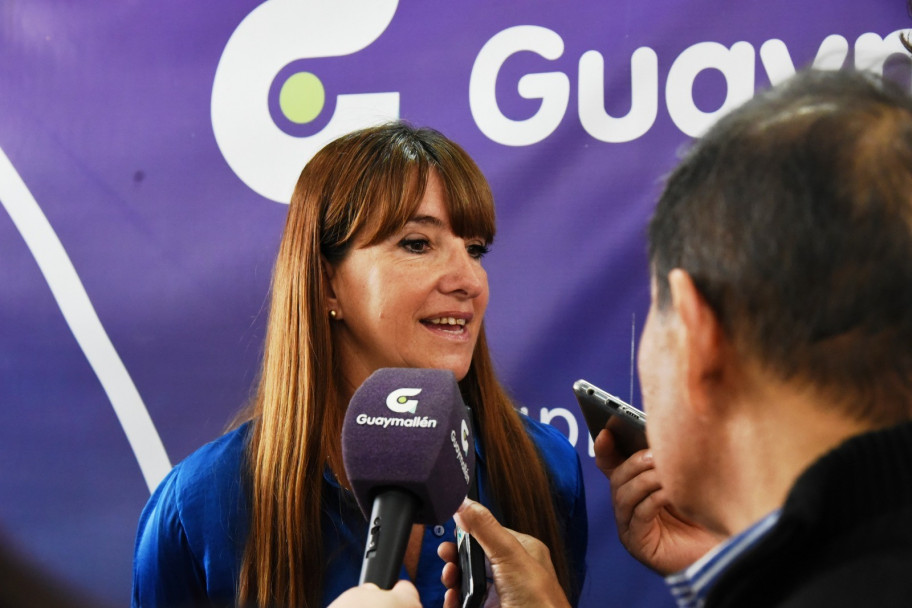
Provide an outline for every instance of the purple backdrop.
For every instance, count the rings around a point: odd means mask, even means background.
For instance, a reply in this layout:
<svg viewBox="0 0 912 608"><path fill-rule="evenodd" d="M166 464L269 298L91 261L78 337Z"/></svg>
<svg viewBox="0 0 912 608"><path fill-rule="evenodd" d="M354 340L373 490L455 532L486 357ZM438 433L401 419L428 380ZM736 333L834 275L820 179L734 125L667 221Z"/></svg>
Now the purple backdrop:
<svg viewBox="0 0 912 608"><path fill-rule="evenodd" d="M576 443L584 464L591 515L590 574L582 606L672 606L661 580L629 558L616 541L605 480L595 468L570 387L581 376L639 404L638 389L630 378L631 332L639 330L648 304L644 227L661 183L683 145L730 105L812 61L827 69L856 64L893 72L908 85L908 61L896 55L898 31L911 25L902 0L855 2L690 0L455 2L312 2L285 0L70 2L32 0L0 4L0 341L0 533L40 566L116 606L128 603L134 531L140 509L167 468L219 433L248 396L260 353L270 270L287 206L282 203L311 152L332 135L386 115L436 127L464 145L483 168L496 194L499 234L487 263L492 290L487 326L502 378L532 416L551 421Z"/></svg>

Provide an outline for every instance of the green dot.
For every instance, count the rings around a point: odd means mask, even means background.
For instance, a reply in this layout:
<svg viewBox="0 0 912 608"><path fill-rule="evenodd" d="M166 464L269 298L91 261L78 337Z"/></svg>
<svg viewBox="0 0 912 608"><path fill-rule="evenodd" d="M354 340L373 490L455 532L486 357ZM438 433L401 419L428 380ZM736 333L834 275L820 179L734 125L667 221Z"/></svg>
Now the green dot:
<svg viewBox="0 0 912 608"><path fill-rule="evenodd" d="M325 91L322 83L317 76L308 72L301 72L290 76L282 86L279 97L279 104L283 113L290 121L300 124L308 123L316 118L323 108L325 101Z"/></svg>
<svg viewBox="0 0 912 608"><path fill-rule="evenodd" d="M398 403L404 404L407 400L407 398L403 396L401 396L397 399Z"/></svg>

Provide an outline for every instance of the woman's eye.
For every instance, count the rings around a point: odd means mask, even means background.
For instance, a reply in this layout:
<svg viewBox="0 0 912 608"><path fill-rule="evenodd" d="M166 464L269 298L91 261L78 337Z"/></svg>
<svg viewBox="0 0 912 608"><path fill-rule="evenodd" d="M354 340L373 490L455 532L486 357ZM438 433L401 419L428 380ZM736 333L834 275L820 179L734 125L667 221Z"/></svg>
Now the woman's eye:
<svg viewBox="0 0 912 608"><path fill-rule="evenodd" d="M407 251L413 253L422 253L426 252L430 245L429 241L426 239L417 239L407 238L400 241L399 245Z"/></svg>
<svg viewBox="0 0 912 608"><path fill-rule="evenodd" d="M486 255L489 251L489 246L485 244L472 244L467 247L467 249L471 257L475 259L480 259Z"/></svg>

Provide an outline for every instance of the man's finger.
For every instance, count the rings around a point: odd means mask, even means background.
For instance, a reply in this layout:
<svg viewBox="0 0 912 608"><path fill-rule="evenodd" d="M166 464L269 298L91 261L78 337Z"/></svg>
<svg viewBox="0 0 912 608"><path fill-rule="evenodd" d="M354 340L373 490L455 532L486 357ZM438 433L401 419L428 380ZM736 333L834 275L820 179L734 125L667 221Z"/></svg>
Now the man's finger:
<svg viewBox="0 0 912 608"><path fill-rule="evenodd" d="M418 603L420 606L420 599L418 591L414 584L406 580L399 580L390 591L394 594L405 600L407 600L411 603Z"/></svg>
<svg viewBox="0 0 912 608"><path fill-rule="evenodd" d="M441 575L441 582L448 588L457 588L461 580L462 573L459 566L452 562L448 562L443 567Z"/></svg>
<svg viewBox="0 0 912 608"><path fill-rule="evenodd" d="M446 562L458 562L458 551L456 543L451 541L446 542L442 542L438 547L437 552L439 557Z"/></svg>
<svg viewBox="0 0 912 608"><path fill-rule="evenodd" d="M616 448L615 440L611 432L605 427L599 434L594 441L593 448L596 466L608 477L625 459Z"/></svg>
<svg viewBox="0 0 912 608"><path fill-rule="evenodd" d="M612 486L619 486L623 485L644 472L654 468L654 462L651 451L646 450L635 453L611 470L609 477Z"/></svg>
<svg viewBox="0 0 912 608"><path fill-rule="evenodd" d="M490 561L494 563L503 559L508 559L518 551L525 554L526 552L521 543L505 528L499 523L490 511L479 503L467 498L460 507L454 517L457 524L466 532L472 535L479 543Z"/></svg>
<svg viewBox="0 0 912 608"><path fill-rule="evenodd" d="M633 517L635 512L643 514L643 503L662 489L658 476L654 469L641 470L639 474L621 484L612 483L612 494L617 520L625 522L629 522Z"/></svg>

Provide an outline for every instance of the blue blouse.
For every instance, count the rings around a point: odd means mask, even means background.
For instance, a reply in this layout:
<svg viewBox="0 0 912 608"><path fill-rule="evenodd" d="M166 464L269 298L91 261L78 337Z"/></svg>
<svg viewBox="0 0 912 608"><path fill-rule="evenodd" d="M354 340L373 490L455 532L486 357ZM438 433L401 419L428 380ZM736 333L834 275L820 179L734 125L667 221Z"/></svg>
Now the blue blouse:
<svg viewBox="0 0 912 608"><path fill-rule="evenodd" d="M134 556L132 606L138 608L232 606L249 527L247 496L242 487L240 470L250 425L248 423L204 446L175 466L154 492L140 516ZM585 494L579 459L575 449L557 429L522 416L527 430L540 452L550 473L552 491L557 495L557 510L578 594L585 576L585 555L588 536ZM367 530L366 520L350 493L344 492L328 469L324 474L324 501L322 528L326 558L322 604L327 605L346 589L358 585ZM454 539L455 523L451 520L441 526L427 526L415 578L411 579L403 568L399 576L416 584L424 608L441 607L445 590L439 579L443 563L435 552L441 541ZM482 504L490 505L482 449L476 448L479 465L479 497Z"/></svg>

